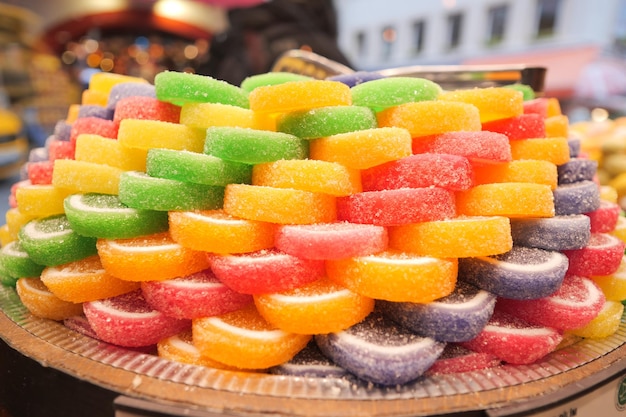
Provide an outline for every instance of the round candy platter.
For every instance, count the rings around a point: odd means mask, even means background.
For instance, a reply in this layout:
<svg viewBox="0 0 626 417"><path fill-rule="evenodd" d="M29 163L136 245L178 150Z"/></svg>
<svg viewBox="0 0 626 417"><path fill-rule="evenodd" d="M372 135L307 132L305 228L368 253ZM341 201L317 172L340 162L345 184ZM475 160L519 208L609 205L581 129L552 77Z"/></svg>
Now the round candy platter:
<svg viewBox="0 0 626 417"><path fill-rule="evenodd" d="M602 381L608 373L622 372L626 366L626 323L623 318L617 333L603 339L571 339L570 343L531 365L517 366L504 365L489 369L464 373L423 377L411 383L394 387L383 387L342 378L311 378L218 370L168 361L151 354L121 348L101 342L70 330L60 323L32 316L22 304L13 288L0 286L0 336L9 346L46 367L53 368L76 378L125 396L186 410L206 411L212 415L256 416L269 414L279 416L393 416L452 415L474 411L532 404L541 404L585 389Z"/></svg>

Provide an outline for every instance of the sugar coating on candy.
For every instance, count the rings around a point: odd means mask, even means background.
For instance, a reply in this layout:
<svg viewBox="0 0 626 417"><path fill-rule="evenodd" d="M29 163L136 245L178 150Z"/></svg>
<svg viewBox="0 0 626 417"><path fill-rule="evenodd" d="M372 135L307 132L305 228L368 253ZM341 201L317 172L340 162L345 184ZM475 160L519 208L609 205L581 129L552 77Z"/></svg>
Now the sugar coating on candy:
<svg viewBox="0 0 626 417"><path fill-rule="evenodd" d="M138 119L157 120L174 123L178 123L180 118L181 108L171 103L165 102L152 97L139 96L122 98L116 103L113 120L119 123L124 119Z"/></svg>
<svg viewBox="0 0 626 417"><path fill-rule="evenodd" d="M533 325L496 309L489 322L478 336L470 341L461 342L461 346L465 347L473 351L489 353L510 364L530 364L540 359L556 349L563 337L557 330L547 327Z"/></svg>
<svg viewBox="0 0 626 417"><path fill-rule="evenodd" d="M191 329L187 329L177 334L160 340L157 344L157 353L159 357L178 362L217 369L232 370L237 370L237 368L224 364L201 355L199 351L193 344L193 338Z"/></svg>
<svg viewBox="0 0 626 417"><path fill-rule="evenodd" d="M156 94L154 85L140 82L126 82L114 85L111 89L108 96L106 107L114 110L119 100L128 97L147 97L156 98Z"/></svg>
<svg viewBox="0 0 626 417"><path fill-rule="evenodd" d="M249 95L250 109L262 113L284 113L321 107L341 105L352 105L352 99L350 89L347 85L336 81L316 80L305 80L303 81L294 81L268 86L260 86L251 91Z"/></svg>
<svg viewBox="0 0 626 417"><path fill-rule="evenodd" d="M236 291L247 294L254 294L278 292L293 289L321 278L324 274L324 262L320 260L311 260L298 258L294 256L270 249L244 254L235 254L215 255L210 257L210 263L213 273L225 284Z"/></svg>
<svg viewBox="0 0 626 417"><path fill-rule="evenodd" d="M46 147L37 147L30 150L28 156L28 162L38 162L45 161L49 159L48 151Z"/></svg>
<svg viewBox="0 0 626 417"><path fill-rule="evenodd" d="M268 130L275 131L275 121L268 117L264 117L246 108L242 108L237 106L217 103L187 103L182 106L180 113L180 123L192 127L205 129L212 126L235 127Z"/></svg>
<svg viewBox="0 0 626 417"><path fill-rule="evenodd" d="M118 194L119 188L120 176L124 173L122 169L102 164L75 160L67 159L55 160L53 170L52 181L52 185L58 188L66 189L73 192L86 193Z"/></svg>
<svg viewBox="0 0 626 417"><path fill-rule="evenodd" d="M619 328L624 310L624 306L621 302L611 301L606 301L602 309L598 315L585 326L581 328L568 330L567 332L576 336L587 338L593 338L597 339L607 337L615 333Z"/></svg>
<svg viewBox="0 0 626 417"><path fill-rule="evenodd" d="M368 71L356 71L349 74L342 74L329 77L326 79L333 81L338 81L343 83L349 86L349 87L353 87L362 83L379 79L384 78L380 73Z"/></svg>
<svg viewBox="0 0 626 417"><path fill-rule="evenodd" d="M80 105L77 118L91 117L95 117L108 120L113 120L113 110L99 105Z"/></svg>
<svg viewBox="0 0 626 417"><path fill-rule="evenodd" d="M47 288L39 278L19 278L15 285L16 291L23 305L36 317L58 321L77 315L82 314L83 308L81 304L74 303L62 300L57 297L51 292Z"/></svg>
<svg viewBox="0 0 626 417"><path fill-rule="evenodd" d="M288 72L282 72L278 71L276 72L270 72L261 74L257 74L246 77L240 84L241 89L248 93L258 87L275 85L293 81L303 81L312 80L312 78L305 75Z"/></svg>
<svg viewBox="0 0 626 417"><path fill-rule="evenodd" d="M414 154L423 153L434 153L451 154L463 156L475 162L485 161L492 162L506 162L512 159L509 142L508 138L503 134L495 132L479 131L481 132L451 132L424 138L415 138L412 143L412 151Z"/></svg>
<svg viewBox="0 0 626 417"><path fill-rule="evenodd" d="M96 134L110 138L117 138L119 125L112 120L108 120L95 117L85 117L76 120L71 126L70 141L75 143L78 136L85 133L92 134Z"/></svg>
<svg viewBox="0 0 626 417"><path fill-rule="evenodd" d="M339 134L317 139L310 142L310 158L340 163L350 168L357 169L366 169L393 160L411 155L411 136L406 129L394 127L382 127Z"/></svg>
<svg viewBox="0 0 626 417"><path fill-rule="evenodd" d="M503 254L490 257L478 257L459 259L459 279L469 282L476 286L499 296L517 299L532 299L548 296L558 289L561 284L568 269L568 260L566 256L559 252L540 249L514 246L511 250Z"/></svg>
<svg viewBox="0 0 626 417"><path fill-rule="evenodd" d="M311 339L311 335L301 335L290 333L277 329L269 323L251 306L216 317L200 318L193 320L192 325L193 343L204 356L235 367L247 369L264 369L281 364L289 360L305 347Z"/></svg>
<svg viewBox="0 0 626 417"><path fill-rule="evenodd" d="M584 180L569 184L561 184L553 191L554 201L555 215L562 215L581 214L591 212L600 207L600 198L598 185L594 181Z"/></svg>
<svg viewBox="0 0 626 417"><path fill-rule="evenodd" d="M119 191L119 198L122 203L132 208L161 211L180 210L205 210L221 208L224 195L224 187L193 183L161 178L152 177L144 173L133 171L127 171L120 174Z"/></svg>
<svg viewBox="0 0 626 417"><path fill-rule="evenodd" d="M546 137L569 137L569 120L568 116L564 115L554 115L556 116L547 117L545 120L546 133Z"/></svg>
<svg viewBox="0 0 626 417"><path fill-rule="evenodd" d="M303 139L311 139L323 137L359 130L371 129L377 127L377 121L374 112L367 107L354 105L352 106L337 106L318 108L309 110L287 113L278 117L276 126L277 130L283 132L295 135Z"/></svg>
<svg viewBox="0 0 626 417"><path fill-rule="evenodd" d="M389 247L419 255L426 256L461 258L467 257L486 256L504 253L512 248L510 221L506 216L460 216L449 219L389 227Z"/></svg>
<svg viewBox="0 0 626 417"><path fill-rule="evenodd" d="M203 211L169 211L169 217L170 233L173 239L182 245L197 250L218 253L246 253L274 247L274 236L276 225L272 223L256 221L238 218L229 215L222 210L207 210Z"/></svg>
<svg viewBox="0 0 626 417"><path fill-rule="evenodd" d="M411 188L419 188L433 186L455 191L467 189L473 185L474 171L468 159L463 156L448 154L417 154L378 165L361 171L361 179L363 191L371 191L388 189Z"/></svg>
<svg viewBox="0 0 626 417"><path fill-rule="evenodd" d="M52 184L52 174L54 166L54 161L42 161L40 162L30 162L27 164L28 178L31 182L31 184Z"/></svg>
<svg viewBox="0 0 626 417"><path fill-rule="evenodd" d="M587 180L592 181L597 173L598 162L594 160L583 158L571 158L567 163L557 166L558 172L558 180L559 184L567 184Z"/></svg>
<svg viewBox="0 0 626 417"><path fill-rule="evenodd" d="M416 379L428 369L440 355L445 347L445 343L437 342L430 338L425 338L417 335L396 325L380 314L371 314L362 322L344 331L325 335L316 335L315 340L321 351L335 362L364 380L387 386L403 384Z"/></svg>
<svg viewBox="0 0 626 417"><path fill-rule="evenodd" d="M484 88L463 89L448 91L444 91L438 96L438 100L458 102L462 102L474 105L479 109L481 124L493 120L518 116L524 113L523 102L523 93L504 87L489 87Z"/></svg>
<svg viewBox="0 0 626 417"><path fill-rule="evenodd" d="M202 152L206 135L204 130L179 124L155 120L129 119L125 119L120 122L119 126L118 139L120 143L128 147L141 149L162 148L180 150L186 150L196 152Z"/></svg>
<svg viewBox="0 0 626 417"><path fill-rule="evenodd" d="M62 141L59 140L48 143L49 160L53 161L57 159L73 159L75 150L75 144L69 141Z"/></svg>
<svg viewBox="0 0 626 417"><path fill-rule="evenodd" d="M305 159L308 155L308 144L296 136L284 133L234 127L211 127L206 130L204 146L203 150L205 154L212 155L230 161L248 164L256 164L276 161L282 159Z"/></svg>
<svg viewBox="0 0 626 417"><path fill-rule="evenodd" d="M459 345L455 344L446 344L444 351L430 368L426 371L426 375L442 375L459 373L492 368L500 365L501 361L494 355L488 353L474 352Z"/></svg>
<svg viewBox="0 0 626 417"><path fill-rule="evenodd" d="M186 103L203 103L207 102L233 105L245 108L249 108L248 94L240 88L223 81L207 76L195 74L171 71L165 71L156 75L154 81L156 96L159 100L171 102L178 105L182 105Z"/></svg>
<svg viewBox="0 0 626 417"><path fill-rule="evenodd" d="M493 164L491 163L472 163L474 184L477 185L482 184L506 182L528 182L548 185L554 190L558 184L557 166L551 162L538 160L518 160L514 161Z"/></svg>
<svg viewBox="0 0 626 417"><path fill-rule="evenodd" d="M426 136L458 131L480 131L482 128L478 109L470 104L452 101L422 101L424 102L407 103L392 107L377 113L378 127L397 127L407 129L412 137Z"/></svg>
<svg viewBox="0 0 626 417"><path fill-rule="evenodd" d="M350 258L326 260L326 272L328 277L336 282L357 293L371 298L402 302L417 302L426 303L446 296L453 292L457 280L458 264L458 259L426 257L390 250L375 254Z"/></svg>
<svg viewBox="0 0 626 417"><path fill-rule="evenodd" d="M7 275L7 279L3 280L4 285L14 286L18 278L25 277L39 277L45 266L36 263L33 261L23 247L19 240L15 240L2 246L0 250L0 269Z"/></svg>
<svg viewBox="0 0 626 417"><path fill-rule="evenodd" d="M445 219L454 217L456 213L454 193L443 188L430 187L426 188L403 188L399 189L364 192L337 198L337 216L338 220L356 223L364 223L385 226L391 226Z"/></svg>
<svg viewBox="0 0 626 417"><path fill-rule="evenodd" d="M348 371L336 364L322 353L319 349L315 341L311 341L290 360L284 363L268 369L268 373L279 375L287 375L303 377L326 378L332 377L336 378L347 377Z"/></svg>
<svg viewBox="0 0 626 417"><path fill-rule="evenodd" d="M409 77L389 77L370 81L366 83L362 83L351 88L352 100L354 105L368 107L378 111L391 107L406 103L423 101L436 99L441 91L441 87L437 84L429 80L423 78Z"/></svg>
<svg viewBox="0 0 626 417"><path fill-rule="evenodd" d="M617 203L601 200L600 205L596 210L584 214L590 218L590 223L591 233L610 233L616 228L621 212L621 207Z"/></svg>
<svg viewBox="0 0 626 417"><path fill-rule="evenodd" d="M116 195L90 193L88 194L75 194L66 198L64 205L67 218L73 229L83 236L89 236L101 238L126 238L155 233L164 231L168 229L168 217L166 212L136 209L129 207L122 203Z"/></svg>
<svg viewBox="0 0 626 417"><path fill-rule="evenodd" d="M65 141L70 141L72 128L72 124L67 122L68 121L60 120L54 125L53 134L58 140Z"/></svg>
<svg viewBox="0 0 626 417"><path fill-rule="evenodd" d="M226 213L235 217L280 224L306 224L334 222L337 218L336 197L327 194L284 188L286 189L272 187L241 184L230 184L226 186L223 202L223 208Z"/></svg>
<svg viewBox="0 0 626 417"><path fill-rule="evenodd" d="M511 234L515 245L539 248L558 251L572 249L579 249L585 247L588 243L591 235L590 226L590 218L584 215L580 214L578 215L558 215L551 218L531 219L511 219Z"/></svg>
<svg viewBox="0 0 626 417"><path fill-rule="evenodd" d="M574 275L568 275L564 280L561 286L553 293L545 297L531 300L514 300L502 298L498 300L497 308L530 323L562 330L579 328L584 326L597 316L605 304L605 296L597 285L590 279Z"/></svg>
<svg viewBox="0 0 626 417"><path fill-rule="evenodd" d="M626 244L615 236L604 233L592 233L587 246L580 249L568 250L562 252L569 258L569 263L568 274L584 276L605 275L609 275L613 273L619 268Z"/></svg>
<svg viewBox="0 0 626 417"><path fill-rule="evenodd" d="M338 196L343 196L357 193L362 191L360 172L338 163L307 159L305 160L280 160L273 162L255 165L252 169L252 184L257 185L281 188L289 188Z"/></svg>
<svg viewBox="0 0 626 417"><path fill-rule="evenodd" d="M367 255L384 251L387 247L388 241L387 229L381 226L369 224L357 224L346 222L336 222L332 223L320 223L308 225L284 225L279 227L275 235L274 244L277 249L298 257L308 259L340 259Z"/></svg>
<svg viewBox="0 0 626 417"><path fill-rule="evenodd" d="M555 98L543 97L539 97L531 100L525 100L523 104L524 109L524 113L533 113L541 115L543 117L549 117L559 115L561 114L561 110L559 101Z"/></svg>
<svg viewBox="0 0 626 417"><path fill-rule="evenodd" d="M140 283L143 295L149 305L171 317L191 319L199 317L215 316L239 309L253 302L252 296L234 291L218 280L211 270L207 269L190 275L163 281L148 281Z"/></svg>
<svg viewBox="0 0 626 417"><path fill-rule="evenodd" d="M541 138L546 137L546 133L545 118L538 114L528 113L530 114L522 114L514 117L489 121L490 122L483 123L482 128L486 131L498 132L506 135L511 140L534 138Z"/></svg>
<svg viewBox="0 0 626 417"><path fill-rule="evenodd" d="M83 134L78 137L74 147L74 158L65 158L74 160L102 164L118 168L126 171L133 170L145 172L146 168L146 164L147 150L125 146L118 140L114 140L99 135Z"/></svg>
<svg viewBox="0 0 626 417"><path fill-rule="evenodd" d="M478 185L466 191L460 191L456 193L456 206L458 215L477 216L505 216L510 218L531 217L551 217L559 213L555 213L555 204L552 190L548 185L532 183L495 183Z"/></svg>
<svg viewBox="0 0 626 417"><path fill-rule="evenodd" d="M378 300L377 307L381 308L384 314L399 324L423 336L430 337L438 341L451 342L458 342L472 339L478 335L492 315L496 302L496 296L465 282L459 281L451 294L447 296L429 303L395 303Z"/></svg>
<svg viewBox="0 0 626 417"><path fill-rule="evenodd" d="M164 149L149 149L146 160L146 172L149 176L201 184L219 186L225 186L230 183L251 183L252 166L246 164L225 160L211 155L201 154L195 152Z"/></svg>
<svg viewBox="0 0 626 417"><path fill-rule="evenodd" d="M593 281L598 285L604 294L607 300L616 301L620 302L626 299L626 257L624 257L620 263L619 267L613 274L607 275L600 275L592 276Z"/></svg>
<svg viewBox="0 0 626 417"><path fill-rule="evenodd" d="M189 327L189 321L169 317L151 308L144 299L141 290L136 290L125 294L110 298L84 303L83 309L89 323L101 340L121 346L133 347L153 345L163 338L171 336Z"/></svg>
<svg viewBox="0 0 626 417"><path fill-rule="evenodd" d="M535 138L510 141L512 160L534 159L537 160L546 160L558 165L564 164L570 160L570 149L567 138L561 137L556 138Z"/></svg>
<svg viewBox="0 0 626 417"><path fill-rule="evenodd" d="M284 331L300 334L321 334L337 332L348 328L360 322L373 311L375 300L352 292L326 278L322 278L291 290L274 293L254 294L254 301L258 311L266 320ZM315 320L310 319L315 316Z"/></svg>
<svg viewBox="0 0 626 417"><path fill-rule="evenodd" d="M21 185L15 189L15 198L17 205L22 213L36 217L45 217L64 213L63 200L73 191L45 184L43 185L32 185L29 180L29 184L25 184Z"/></svg>
<svg viewBox="0 0 626 417"><path fill-rule="evenodd" d="M131 82L148 84L148 81L140 77L136 77L122 74L107 72L97 72L92 75L89 80L89 89L95 91L102 92L108 96L113 87L118 84Z"/></svg>

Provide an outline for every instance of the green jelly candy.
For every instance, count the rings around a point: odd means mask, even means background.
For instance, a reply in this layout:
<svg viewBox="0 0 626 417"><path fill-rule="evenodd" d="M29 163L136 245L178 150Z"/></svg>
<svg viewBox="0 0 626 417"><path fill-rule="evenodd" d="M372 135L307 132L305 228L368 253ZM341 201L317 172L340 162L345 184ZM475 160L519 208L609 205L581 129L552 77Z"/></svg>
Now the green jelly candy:
<svg viewBox="0 0 626 417"><path fill-rule="evenodd" d="M281 132L292 134L302 139L313 139L360 130L372 129L377 127L377 120L375 114L370 108L361 106L332 106L285 114L279 117L277 121L277 130Z"/></svg>
<svg viewBox="0 0 626 417"><path fill-rule="evenodd" d="M523 96L523 101L527 101L536 98L536 95L533 89L528 85L517 83L513 84L507 85L504 87L513 89L522 92Z"/></svg>
<svg viewBox="0 0 626 417"><path fill-rule="evenodd" d="M6 277L13 277L15 282L18 278L26 277L39 277L45 266L34 262L28 253L24 250L23 246L18 239L7 244L0 249L0 270Z"/></svg>
<svg viewBox="0 0 626 417"><path fill-rule="evenodd" d="M99 238L116 239L129 238L166 231L168 227L168 219L167 212L152 210L144 210L129 207L122 203L117 195L111 195L92 193L85 194L75 194L67 197L64 201L65 213L73 229L81 235Z"/></svg>
<svg viewBox="0 0 626 417"><path fill-rule="evenodd" d="M63 214L30 221L21 228L18 237L24 249L35 263L47 266L55 266L79 260L97 253L96 244L96 238L81 235L72 228L65 214Z"/></svg>
<svg viewBox="0 0 626 417"><path fill-rule="evenodd" d="M194 183L218 186L225 186L231 183L251 183L252 165L224 160L215 156L186 151L179 151L167 149L154 149L148 151L146 163L146 172L149 176Z"/></svg>
<svg viewBox="0 0 626 417"><path fill-rule="evenodd" d="M180 105L187 103L218 103L232 105L244 108L249 108L248 94L239 87L235 86L224 81L207 76L182 72L170 71L164 71L156 75L154 83L157 99Z"/></svg>
<svg viewBox="0 0 626 417"><path fill-rule="evenodd" d="M119 193L119 199L125 205L138 209L164 211L211 210L222 208L225 187L191 183L175 180L153 177L139 171L126 171L120 176Z"/></svg>
<svg viewBox="0 0 626 417"><path fill-rule="evenodd" d="M409 77L389 77L370 81L359 84L351 88L352 99L353 105L369 107L375 111L380 111L384 109L406 103L431 100L435 100L442 90L439 85L429 80L423 78Z"/></svg>
<svg viewBox="0 0 626 417"><path fill-rule="evenodd" d="M257 87L277 85L287 82L295 81L312 80L313 78L305 75L287 72L270 72L266 73L258 74L247 77L241 82L241 88L248 93L249 93Z"/></svg>
<svg viewBox="0 0 626 417"><path fill-rule="evenodd" d="M0 285L8 287L15 287L16 283L19 278L18 276L14 276L9 274L8 272L3 269L1 263L0 265Z"/></svg>
<svg viewBox="0 0 626 417"><path fill-rule="evenodd" d="M222 159L252 165L286 159L306 159L308 155L308 142L290 134L278 132L232 127L209 127L207 132L204 150L205 154L212 155Z"/></svg>

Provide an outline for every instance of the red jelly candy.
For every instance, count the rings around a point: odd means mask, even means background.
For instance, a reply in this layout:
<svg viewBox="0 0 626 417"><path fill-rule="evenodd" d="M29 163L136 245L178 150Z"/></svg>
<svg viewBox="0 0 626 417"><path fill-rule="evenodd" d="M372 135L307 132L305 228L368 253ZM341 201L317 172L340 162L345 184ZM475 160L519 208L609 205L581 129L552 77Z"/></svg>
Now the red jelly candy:
<svg viewBox="0 0 626 417"><path fill-rule="evenodd" d="M188 320L183 320L171 317L153 309L145 300L140 289L129 293L106 299L84 303L83 310L91 327L101 340L121 346L134 347L154 345L161 339L174 335L190 327L192 323Z"/></svg>
<svg viewBox="0 0 626 417"><path fill-rule="evenodd" d="M560 332L552 328L533 325L501 311L495 311L490 320L481 333L476 338L459 344L464 347L473 351L492 354L504 361L511 364L530 364L537 361L556 349L563 337Z"/></svg>
<svg viewBox="0 0 626 417"><path fill-rule="evenodd" d="M183 277L162 281L147 281L141 283L143 294L147 302L155 309L160 311L169 316L184 319L189 319L219 315L242 308L253 301L252 295L235 292L219 281L209 269Z"/></svg>
<svg viewBox="0 0 626 417"><path fill-rule="evenodd" d="M155 98L146 96L130 96L119 100L116 105L113 120L118 123L124 119L138 119L155 120L175 123L179 123L181 108L178 106L168 102L161 101Z"/></svg>
<svg viewBox="0 0 626 417"><path fill-rule="evenodd" d="M74 159L75 151L75 143L69 141L55 140L49 142L48 146L49 160L52 161L59 159Z"/></svg>
<svg viewBox="0 0 626 417"><path fill-rule="evenodd" d="M438 135L414 138L412 142L412 150L413 154L424 153L431 153L450 154L463 156L472 161L481 162L506 162L512 159L508 136L500 133L485 131L459 131L457 132L450 132Z"/></svg>
<svg viewBox="0 0 626 417"><path fill-rule="evenodd" d="M538 114L528 113L530 114L523 114L515 117L490 121L483 124L482 127L484 131L498 132L506 135L511 140L535 138L542 138L546 137L545 118Z"/></svg>
<svg viewBox="0 0 626 417"><path fill-rule="evenodd" d="M77 119L71 126L70 141L75 144L77 139L80 134L96 134L104 137L113 138L117 138L117 134L119 126L115 121L94 117L85 117Z"/></svg>
<svg viewBox="0 0 626 417"><path fill-rule="evenodd" d="M256 294L281 292L293 289L317 280L325 275L325 265L323 260L302 259L276 250L262 250L256 252L241 254L219 255L210 255L211 269L221 282L238 292L246 294Z"/></svg>
<svg viewBox="0 0 626 417"><path fill-rule="evenodd" d="M547 297L531 300L516 300L500 298L497 303L497 308L530 323L562 330L574 329L585 326L599 314L605 304L605 297L602 291L591 279L577 276L571 275L565 277L561 286L555 293Z"/></svg>
<svg viewBox="0 0 626 417"><path fill-rule="evenodd" d="M383 226L390 226L447 219L456 216L455 196L453 192L438 187L429 187L427 188L407 188L392 190L370 191L337 198L337 219L350 222L373 224Z"/></svg>
<svg viewBox="0 0 626 417"><path fill-rule="evenodd" d="M623 241L612 235L604 233L592 233L587 246L580 249L568 250L563 251L569 260L568 274L590 277L600 275L610 275L617 271L620 265L626 245Z"/></svg>
<svg viewBox="0 0 626 417"><path fill-rule="evenodd" d="M452 374L492 368L501 364L500 359L490 353L482 352L475 352L453 343L448 343L443 352L431 367L427 370L426 375L433 375Z"/></svg>
<svg viewBox="0 0 626 417"><path fill-rule="evenodd" d="M38 162L28 162L27 167L28 178L32 184L52 184L52 175L53 171L54 163L53 161L42 161Z"/></svg>
<svg viewBox="0 0 626 417"><path fill-rule="evenodd" d="M605 200L601 200L599 208L589 213L585 213L590 219L591 233L608 233L613 231L616 227L621 210L620 205Z"/></svg>
<svg viewBox="0 0 626 417"><path fill-rule="evenodd" d="M361 171L361 178L363 191L375 191L388 189L411 188L418 188L434 186L454 191L469 189L473 184L473 179L472 167L467 158L458 155L444 154L417 154L386 163Z"/></svg>

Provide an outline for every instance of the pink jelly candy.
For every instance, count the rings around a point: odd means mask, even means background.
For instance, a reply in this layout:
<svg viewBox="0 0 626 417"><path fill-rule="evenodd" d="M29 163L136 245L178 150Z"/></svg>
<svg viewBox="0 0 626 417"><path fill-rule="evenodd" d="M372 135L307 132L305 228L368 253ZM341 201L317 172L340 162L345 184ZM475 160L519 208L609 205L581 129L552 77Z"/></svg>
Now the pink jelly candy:
<svg viewBox="0 0 626 417"><path fill-rule="evenodd" d="M505 362L512 364L529 364L535 362L555 350L562 339L562 334L554 328L532 325L522 320L501 311L495 311L490 320L481 333L476 338L459 344L464 347L473 351L492 354Z"/></svg>
<svg viewBox="0 0 626 417"><path fill-rule="evenodd" d="M155 345L161 339L174 335L190 327L191 321L170 317L152 308L146 301L140 289L126 294L102 300L87 302L83 304L83 309L90 326L100 339L106 342L121 346L132 347Z"/></svg>
<svg viewBox="0 0 626 417"><path fill-rule="evenodd" d="M531 300L516 300L500 298L497 303L497 309L506 312L530 323L562 330L574 329L584 326L597 316L605 304L605 295L592 279L571 275L565 277L561 286L555 293L547 297Z"/></svg>
<svg viewBox="0 0 626 417"><path fill-rule="evenodd" d="M426 153L431 153L450 154L463 156L474 162L506 162L511 160L512 156L508 137L501 133L485 131L458 131L437 135L414 138L412 144L412 150L413 154Z"/></svg>
<svg viewBox="0 0 626 417"><path fill-rule="evenodd" d="M533 138L542 138L546 137L545 121L544 117L539 114L529 113L510 118L494 120L487 122L482 125L483 130L505 134L510 140L526 139Z"/></svg>
<svg viewBox="0 0 626 417"><path fill-rule="evenodd" d="M68 141L55 140L48 143L49 160L52 161L59 159L74 159L75 151L75 143Z"/></svg>
<svg viewBox="0 0 626 417"><path fill-rule="evenodd" d="M220 281L235 291L246 294L255 294L281 292L296 288L316 280L325 275L325 264L323 260L302 259L277 250L262 250L255 252L243 254L215 255L210 255L211 269Z"/></svg>
<svg viewBox="0 0 626 417"><path fill-rule="evenodd" d="M52 178L54 162L52 161L42 161L38 162L28 162L27 167L28 178L32 184L40 185L51 184L52 182Z"/></svg>
<svg viewBox="0 0 626 417"><path fill-rule="evenodd" d="M416 154L407 157L385 163L362 171L361 176L363 191L375 191L388 189L411 188L418 188L434 186L454 191L469 189L473 184L473 171L468 159L462 156L447 154Z"/></svg>
<svg viewBox="0 0 626 417"><path fill-rule="evenodd" d="M77 119L72 125L70 136L70 142L75 143L79 135L84 134L96 134L104 137L113 138L117 138L117 135L119 124L111 120L94 117L85 117Z"/></svg>
<svg viewBox="0 0 626 417"><path fill-rule="evenodd" d="M144 297L149 305L169 316L182 319L189 319L219 315L242 308L253 301L252 295L235 292L219 281L210 269L186 276L163 281L152 281L142 282L141 286Z"/></svg>
<svg viewBox="0 0 626 417"><path fill-rule="evenodd" d="M568 250L563 251L569 260L568 274L589 277L594 276L611 275L619 268L624 252L626 244L618 238L612 235L605 233L592 233L587 246L580 249Z"/></svg>
<svg viewBox="0 0 626 417"><path fill-rule="evenodd" d="M171 103L162 101L152 97L142 96L133 96L120 99L116 105L113 120L118 123L124 119L136 119L155 120L175 123L179 123L181 108Z"/></svg>
<svg viewBox="0 0 626 417"><path fill-rule="evenodd" d="M457 344L449 343L445 347L443 352L431 367L427 370L426 375L433 375L452 374L492 368L501 365L501 360L493 354L482 352L475 352L468 349Z"/></svg>

